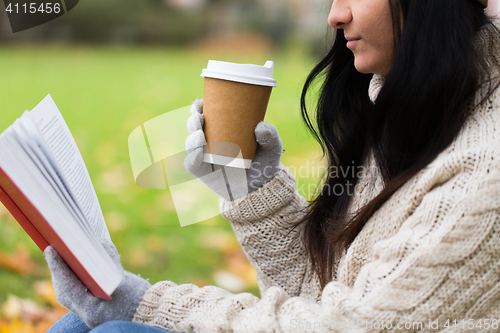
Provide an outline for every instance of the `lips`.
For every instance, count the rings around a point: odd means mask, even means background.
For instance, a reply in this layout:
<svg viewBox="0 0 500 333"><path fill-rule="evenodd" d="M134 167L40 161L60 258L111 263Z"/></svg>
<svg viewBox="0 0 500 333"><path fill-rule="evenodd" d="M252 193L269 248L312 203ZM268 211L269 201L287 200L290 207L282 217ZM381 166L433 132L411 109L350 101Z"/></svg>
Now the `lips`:
<svg viewBox="0 0 500 333"><path fill-rule="evenodd" d="M353 47L354 45L358 43L360 39L348 39L346 46L349 48Z"/></svg>

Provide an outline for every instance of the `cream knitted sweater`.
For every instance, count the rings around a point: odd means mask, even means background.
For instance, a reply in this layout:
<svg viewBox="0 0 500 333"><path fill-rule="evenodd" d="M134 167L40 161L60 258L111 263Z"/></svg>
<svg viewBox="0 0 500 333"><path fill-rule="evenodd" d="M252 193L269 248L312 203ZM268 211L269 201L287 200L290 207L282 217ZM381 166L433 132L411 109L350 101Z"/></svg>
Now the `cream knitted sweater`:
<svg viewBox="0 0 500 333"><path fill-rule="evenodd" d="M297 191L294 177L286 167L282 166L276 177L255 192L235 201L221 201L223 216L229 220L248 258L255 268L261 293L261 299L249 293L234 294L214 286L198 287L192 284L177 285L171 281L158 282L146 292L134 316L134 321L162 328L174 333L205 332L244 332L383 331L391 328L396 331L437 331L436 323L442 331L500 331L500 218L500 88L485 105L474 110L454 142L431 163L401 187L369 220L340 261L335 278L322 291L309 265L309 261L301 237L302 227L290 232L289 224L301 217L308 203ZM374 161L371 157L367 162L368 170L359 181L351 210L358 208L376 195L383 187ZM370 99L374 101L384 81L384 76L374 75L369 88ZM500 45L495 44L493 50L487 47L487 40L480 35L478 44L489 56L500 57ZM476 104L484 92L482 88L477 94ZM481 328L476 326L481 318Z"/></svg>

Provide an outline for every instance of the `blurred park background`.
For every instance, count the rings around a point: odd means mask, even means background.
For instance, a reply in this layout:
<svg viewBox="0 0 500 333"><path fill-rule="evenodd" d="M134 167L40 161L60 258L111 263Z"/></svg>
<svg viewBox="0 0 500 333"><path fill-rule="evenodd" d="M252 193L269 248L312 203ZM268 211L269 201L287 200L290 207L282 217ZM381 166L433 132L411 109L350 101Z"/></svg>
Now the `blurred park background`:
<svg viewBox="0 0 500 333"><path fill-rule="evenodd" d="M190 226L180 227L169 190L144 190L135 185L130 164L127 139L132 130L151 118L187 105L203 94L203 80L199 75L209 59L243 63L264 64L266 60L274 60L278 86L272 93L266 121L277 127L286 149L281 162L295 170L301 194L310 196L320 174L306 171L321 163L321 149L307 133L301 121L299 99L303 83L308 73L327 50L328 31L326 20L332 0L83 0L68 14L48 23L13 35L2 4L0 15L0 133L26 110L30 110L50 93L68 124L84 158L98 196L111 235L120 253L125 268L154 282L170 280L179 284L216 285L235 293L248 291L260 297L253 269L248 262L227 221L220 216ZM0 203L0 332L43 332L68 310L57 305L50 280L50 274L42 253Z"/></svg>

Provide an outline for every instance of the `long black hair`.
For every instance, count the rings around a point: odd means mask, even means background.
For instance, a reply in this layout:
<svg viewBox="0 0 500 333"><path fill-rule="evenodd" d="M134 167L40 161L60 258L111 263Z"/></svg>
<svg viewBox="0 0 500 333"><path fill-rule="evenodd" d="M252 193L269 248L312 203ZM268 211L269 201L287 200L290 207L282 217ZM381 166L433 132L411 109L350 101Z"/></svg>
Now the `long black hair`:
<svg viewBox="0 0 500 333"><path fill-rule="evenodd" d="M482 28L496 44L500 39L500 32L484 12L484 8L475 0L433 0L388 0L391 8L394 36L394 61L375 102L369 100L368 89L373 75L359 73L354 66L354 56L346 46L343 30L337 29L333 47L308 76L303 89L301 99L302 117L308 129L320 144L330 166L343 170L359 169L372 152L383 179L384 188L376 197L353 214L346 214L354 192L347 187L356 185L359 172L326 172L321 186L322 190L309 204L309 211L295 226L305 223L303 236L313 268L323 288L333 278L335 267L343 253L349 247L373 213L403 184L428 164L454 140L475 105L471 105L479 85L488 80L490 66L500 66L497 57L493 65L477 46L477 36ZM315 124L310 118L306 104L306 94L317 80L323 80L316 105ZM490 79L489 92L479 104L483 104L498 85L493 86ZM339 186L344 189L341 193L331 191Z"/></svg>

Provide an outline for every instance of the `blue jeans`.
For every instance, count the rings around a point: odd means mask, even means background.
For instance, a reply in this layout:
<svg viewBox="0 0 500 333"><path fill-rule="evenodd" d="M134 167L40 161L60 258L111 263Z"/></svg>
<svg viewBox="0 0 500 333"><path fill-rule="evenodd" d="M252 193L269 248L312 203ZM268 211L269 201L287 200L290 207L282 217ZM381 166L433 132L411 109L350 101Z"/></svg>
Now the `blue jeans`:
<svg viewBox="0 0 500 333"><path fill-rule="evenodd" d="M144 333L169 333L169 332L161 329L143 324L124 321L112 321L104 323L93 329L90 329L77 315L72 312L69 312L56 322L46 333L85 333L89 332L94 333L105 333L103 332L112 333L131 332Z"/></svg>

